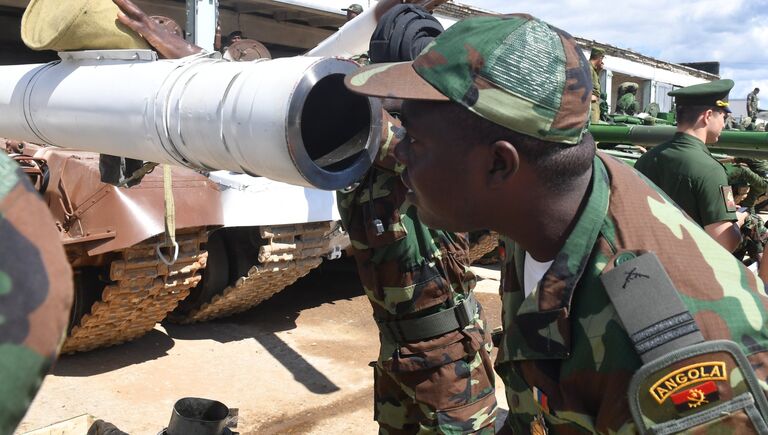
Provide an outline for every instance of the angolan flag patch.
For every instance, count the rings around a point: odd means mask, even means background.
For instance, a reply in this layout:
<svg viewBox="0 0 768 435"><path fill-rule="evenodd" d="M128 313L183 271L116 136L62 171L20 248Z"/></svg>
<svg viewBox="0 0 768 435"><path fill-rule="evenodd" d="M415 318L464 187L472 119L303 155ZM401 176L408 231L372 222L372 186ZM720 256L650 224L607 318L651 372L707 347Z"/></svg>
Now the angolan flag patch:
<svg viewBox="0 0 768 435"><path fill-rule="evenodd" d="M700 407L719 400L719 392L716 383L713 381L708 381L695 387L673 394L670 396L675 406L678 411L684 411Z"/></svg>

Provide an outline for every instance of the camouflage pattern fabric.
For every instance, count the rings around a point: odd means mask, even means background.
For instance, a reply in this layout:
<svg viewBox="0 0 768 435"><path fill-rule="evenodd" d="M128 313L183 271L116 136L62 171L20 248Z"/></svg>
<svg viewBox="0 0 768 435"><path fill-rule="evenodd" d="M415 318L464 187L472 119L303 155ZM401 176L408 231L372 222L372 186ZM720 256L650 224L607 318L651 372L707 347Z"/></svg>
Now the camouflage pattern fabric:
<svg viewBox="0 0 768 435"><path fill-rule="evenodd" d="M630 93L625 93L617 102L616 113L626 115L634 115L640 112L640 106L636 99L634 94Z"/></svg>
<svg viewBox="0 0 768 435"><path fill-rule="evenodd" d="M768 240L768 231L765 226L764 222L760 216L756 214L750 214L745 221L741 228L742 240L733 254L737 259L744 260L745 256L749 256L749 264L758 260L760 255L764 252L765 245Z"/></svg>
<svg viewBox="0 0 768 435"><path fill-rule="evenodd" d="M764 177L751 168L754 167L759 170L764 169L765 161L753 159L738 159L736 160L744 163L726 164L725 166L729 184L733 186L736 185L748 185L750 188L748 195L740 204L750 208L751 213L755 213L754 206L760 197L764 195L768 189L768 183Z"/></svg>
<svg viewBox="0 0 768 435"><path fill-rule="evenodd" d="M510 412L507 423L514 433L530 433L545 426L553 433L635 433L627 399L628 383L641 363L599 278L627 253L655 252L706 340L727 339L736 342L748 357L764 389L768 389L768 302L763 283L692 221L660 190L627 166L599 152L594 165L590 193L572 232L534 293L525 298L521 286L524 252L510 241L505 241L508 255L502 269L503 319L505 330L496 363L498 372L504 379ZM743 415L725 415L707 428L711 433L745 433ZM717 386L725 397L741 388L740 379L734 376L727 381L718 381Z"/></svg>
<svg viewBox="0 0 768 435"><path fill-rule="evenodd" d="M404 138L404 130L393 119L375 165L355 189L338 193L340 215L351 239L353 251L362 283L373 308L373 316L378 323L420 317L444 310L464 300L475 286L476 278L467 265L468 242L465 236L427 228L419 221L415 208L404 199L407 189L396 172L398 168L391 154L395 143ZM493 433L496 411L493 370L490 355L492 348L490 334L479 303L478 310L472 323L466 328L418 342L398 343L380 333L381 348L378 360L374 365L374 416L383 434L446 433ZM378 234L376 220L381 222L383 232Z"/></svg>
<svg viewBox="0 0 768 435"><path fill-rule="evenodd" d="M610 120L609 110L609 106L606 99L606 94L602 93L599 102L599 117L600 121L604 121L606 122Z"/></svg>
<svg viewBox="0 0 768 435"><path fill-rule="evenodd" d="M4 153L0 153L0 237L2 241L0 258L0 434L11 434L24 415L58 353L65 334L73 295L72 272L59 239L59 234L45 204L40 198L21 169Z"/></svg>
<svg viewBox="0 0 768 435"><path fill-rule="evenodd" d="M511 14L499 16L478 16L460 21L449 28L437 38L412 62L372 65L346 77L345 84L351 91L376 97L441 101L454 101L481 117L519 133L547 141L569 144L579 144L589 119L592 82L589 73L589 64L572 36L564 31L526 14ZM553 53L543 62L540 53ZM550 80L559 76L563 80ZM475 41L471 46L467 41Z"/></svg>
<svg viewBox="0 0 768 435"><path fill-rule="evenodd" d="M705 144L699 139L678 131L670 141L655 147L639 158L634 167L658 186L702 227L716 222L736 220L735 208L730 211L725 199L723 188L729 186L725 169L721 163L714 159Z"/></svg>
<svg viewBox="0 0 768 435"><path fill-rule="evenodd" d="M754 91L748 94L746 103L747 107L747 116L754 120L759 112L758 104L759 106L759 100L757 96Z"/></svg>

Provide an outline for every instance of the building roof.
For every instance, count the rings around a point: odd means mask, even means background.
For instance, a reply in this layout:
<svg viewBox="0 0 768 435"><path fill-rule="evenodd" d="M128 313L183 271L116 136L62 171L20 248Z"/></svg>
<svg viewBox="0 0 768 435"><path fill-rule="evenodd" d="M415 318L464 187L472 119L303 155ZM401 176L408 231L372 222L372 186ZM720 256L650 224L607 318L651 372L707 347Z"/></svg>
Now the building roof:
<svg viewBox="0 0 768 435"><path fill-rule="evenodd" d="M664 61L647 56L628 49L624 49L592 40L576 37L577 44L586 50L590 50L594 47L603 49L608 56L613 56L622 58L657 68L666 70L677 73L685 74L707 80L716 80L720 78L718 75L696 69L691 67Z"/></svg>
<svg viewBox="0 0 768 435"><path fill-rule="evenodd" d="M449 0L436 8L435 12L445 16L459 20L468 17L478 15L496 15L499 13L492 11L483 9Z"/></svg>
<svg viewBox="0 0 768 435"><path fill-rule="evenodd" d="M715 80L720 78L718 75L710 73L687 66L664 61L647 56L628 49L624 49L614 46L582 38L576 37L577 42L582 48L589 50L593 47L603 48L608 56L614 56L637 62L643 64L677 73L686 74L706 80ZM490 14L494 15L499 13L492 11L483 9L450 0L434 9L436 13L457 20L472 16Z"/></svg>

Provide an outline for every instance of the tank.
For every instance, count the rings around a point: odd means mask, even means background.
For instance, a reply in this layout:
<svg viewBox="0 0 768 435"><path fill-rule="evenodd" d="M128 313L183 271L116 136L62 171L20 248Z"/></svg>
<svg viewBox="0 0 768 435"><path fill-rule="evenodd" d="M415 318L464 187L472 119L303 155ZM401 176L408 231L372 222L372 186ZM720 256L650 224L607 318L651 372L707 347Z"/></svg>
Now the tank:
<svg viewBox="0 0 768 435"><path fill-rule="evenodd" d="M647 147L651 147L670 140L676 131L676 127L668 125L643 125L621 124L596 124L590 125L589 130L600 148L612 148L620 144ZM768 132L731 130L723 130L717 143L707 146L714 153L726 154L738 157L747 157L763 159L768 159Z"/></svg>
<svg viewBox="0 0 768 435"><path fill-rule="evenodd" d="M76 292L67 337L61 352L69 353L117 344L140 337L169 315L172 321L184 323L208 320L244 311L267 299L320 265L324 259L337 259L349 242L340 225L333 193L277 182L264 178L224 172L203 173L175 166L172 171L174 201L176 206L176 239L179 247L178 258L171 265L164 262L156 251L164 242L163 174L160 169L147 174L139 184L130 188L100 182L99 154L27 144L11 153L35 182L50 208L74 272Z"/></svg>
<svg viewBox="0 0 768 435"><path fill-rule="evenodd" d="M16 101L18 86L6 87L0 135L31 141L20 144L14 140L6 150L24 166L48 204L75 274L75 300L63 353L84 351L132 340L146 333L165 318L180 323L203 321L244 311L264 301L327 260L339 258L349 242L340 225L334 192L318 190L344 187L366 170L381 138L377 105L359 97L328 96L340 90L339 59L320 59L321 65L333 64L296 77L298 85L286 84L289 96L278 96L279 86L263 86L274 93L263 98L285 107L285 116L247 118L252 114L234 102L232 116L246 116L238 125L252 126L250 131L206 134L207 115L197 119L217 97L211 95L211 88L230 90L219 72L235 65L217 66L213 74L221 80L190 94L207 67L219 60L199 58L202 69L190 72L185 86L164 90L163 98L157 98L156 111L146 111L135 85L137 67L163 68L174 61L158 61L151 53L99 52L62 54L61 62L16 68L29 68L17 80L35 79L24 85L24 96ZM178 256L173 262L164 247L164 179L161 166L144 176L137 185L120 187L100 181L99 152L171 164ZM116 93L113 80L98 82L83 76L85 69L67 68L67 63L88 63L95 69L126 67L130 80ZM251 145L240 140L257 130L271 134L249 158L241 153L224 165L219 158L241 142L246 153ZM169 79L152 82L160 73L147 73L148 81L160 87L178 81L185 66L167 67ZM106 104L100 109L135 107L134 113L93 110L97 105L76 105L88 99ZM232 78L269 65L248 65L230 74ZM365 116L347 116L343 110L356 110ZM173 101L200 104L194 107L168 103ZM163 104L176 107L175 119ZM268 112L277 113L276 104L267 104ZM335 115L338 122L322 129ZM287 76L271 75L283 84ZM312 113L324 114L313 123ZM67 83L77 83L63 94Z"/></svg>
<svg viewBox="0 0 768 435"><path fill-rule="evenodd" d="M308 20L305 26L276 19L266 27L260 14L258 27L251 26L254 18L225 9L215 13L223 26L244 24L263 35L280 57L306 53L286 63L309 65L308 73L293 74L297 69L276 68L277 74L258 75L273 64L224 65L213 55L178 61L159 60L153 52L104 50L58 54L30 52L9 32L0 36L9 48L0 65L52 61L43 65L0 66L4 80L0 87L0 134L46 145L11 146L9 150L35 181L57 219L57 227L76 274L76 299L63 352L69 353L117 344L141 336L165 318L185 324L242 312L275 294L326 260L339 258L349 241L341 227L333 192L317 190L345 187L365 171L387 133L381 130L377 102L345 93L341 81L345 61L335 58L309 59L313 56L341 56L364 50L377 22L373 7L365 15L334 33L327 27L344 16L331 19L321 10L322 20ZM167 262L170 253L164 249L164 178L159 167L131 188L102 183L98 153L172 164L172 185L179 258ZM144 10L180 19L185 9L177 3L137 1ZM27 2L0 0L7 13L0 20L15 29ZM196 35L200 23L215 25L215 16L201 13L186 35ZM245 105L234 96L250 89L249 98L262 104ZM242 85L247 74L263 85L258 89ZM302 18L308 14L302 6L281 5L277 9L294 8ZM258 149L254 149L248 139L258 135ZM431 8L446 0L424 1ZM224 124L235 128L224 132Z"/></svg>

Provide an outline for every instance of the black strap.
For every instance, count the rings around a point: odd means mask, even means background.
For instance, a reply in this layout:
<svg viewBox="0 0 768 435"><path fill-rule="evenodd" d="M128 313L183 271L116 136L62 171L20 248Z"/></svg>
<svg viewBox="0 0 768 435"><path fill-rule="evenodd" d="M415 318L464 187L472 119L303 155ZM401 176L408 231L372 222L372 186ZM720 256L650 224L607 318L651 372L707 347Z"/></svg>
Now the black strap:
<svg viewBox="0 0 768 435"><path fill-rule="evenodd" d="M442 311L423 317L396 321L382 322L377 322L381 333L393 341L399 343L412 342L438 336L453 331L462 329L472 322L477 311L477 303L474 295L470 294L466 299L450 309Z"/></svg>
<svg viewBox="0 0 768 435"><path fill-rule="evenodd" d="M601 280L636 350L645 364L676 349L705 341L693 317L683 303L671 280L655 254L646 253L618 264L614 269L601 275ZM624 253L617 258L624 258L630 254Z"/></svg>

